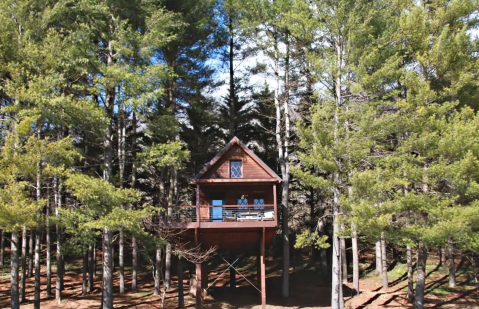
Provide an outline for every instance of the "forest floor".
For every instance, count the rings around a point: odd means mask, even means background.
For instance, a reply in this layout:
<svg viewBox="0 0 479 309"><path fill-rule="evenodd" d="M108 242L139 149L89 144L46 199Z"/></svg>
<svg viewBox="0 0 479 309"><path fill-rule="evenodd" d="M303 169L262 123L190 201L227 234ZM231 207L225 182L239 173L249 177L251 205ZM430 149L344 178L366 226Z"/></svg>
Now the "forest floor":
<svg viewBox="0 0 479 309"><path fill-rule="evenodd" d="M280 259L267 259L267 278L266 280L268 309L283 308L330 308L331 283L322 279L316 265L309 262L309 258L296 257L291 269L290 286L290 298L286 300L281 297L281 270L282 264ZM407 268L403 261L394 262L389 272L389 290L382 290L382 278L374 274L373 256L365 255L361 259L361 266L360 295L351 299L351 283L344 284L345 308L388 308L414 308L407 301ZM426 285L426 308L479 308L479 295L469 272L468 263L464 260L456 259L457 275L457 288L448 288L448 266L438 266L437 256L430 254L428 258ZM259 292L245 280L256 283L256 259L252 257L243 259L238 269L244 276L237 274L235 291L230 291L228 270L220 280L214 281L226 268L225 264L215 260L209 265L209 284L214 284L206 296L204 308L216 309L245 308L260 308ZM82 295L81 260L70 260L67 264L61 307L53 297L47 297L45 289L46 280L45 269L41 268L42 308L73 308L78 309L99 308L101 293L101 276L97 276L94 292ZM146 266L139 276L138 290L134 292L130 291L123 295L118 294L118 277L115 277L115 293L114 308L160 308L162 298L153 294L153 280L150 272ZM10 304L9 266L0 270L0 308L8 308ZM177 277L173 275L172 288L166 295L165 308L177 308ZM22 308L33 308L33 296L34 278L26 278L26 300ZM184 264L185 306L191 308L195 307L194 298L188 293L189 271ZM130 284L130 269L126 268L126 280L127 288ZM53 267L52 292L55 293L55 270ZM9 265L8 258L5 265ZM42 260L42 266L46 265Z"/></svg>

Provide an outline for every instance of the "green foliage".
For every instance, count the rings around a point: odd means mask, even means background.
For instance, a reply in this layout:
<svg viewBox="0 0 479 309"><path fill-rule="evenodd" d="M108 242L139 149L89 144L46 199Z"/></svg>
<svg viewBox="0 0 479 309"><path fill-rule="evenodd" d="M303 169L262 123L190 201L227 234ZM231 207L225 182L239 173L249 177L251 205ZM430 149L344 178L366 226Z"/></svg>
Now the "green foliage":
<svg viewBox="0 0 479 309"><path fill-rule="evenodd" d="M329 236L325 235L319 235L318 231L311 233L310 230L305 230L304 232L298 235L297 234L296 242L294 246L294 247L298 249L302 248L311 247L313 244L315 248L320 249L326 249L330 247L330 245L327 241Z"/></svg>
<svg viewBox="0 0 479 309"><path fill-rule="evenodd" d="M138 154L139 159L145 164L160 167L174 166L180 168L189 158L190 152L185 148L185 144L180 141L174 141L161 144L153 144L142 152Z"/></svg>

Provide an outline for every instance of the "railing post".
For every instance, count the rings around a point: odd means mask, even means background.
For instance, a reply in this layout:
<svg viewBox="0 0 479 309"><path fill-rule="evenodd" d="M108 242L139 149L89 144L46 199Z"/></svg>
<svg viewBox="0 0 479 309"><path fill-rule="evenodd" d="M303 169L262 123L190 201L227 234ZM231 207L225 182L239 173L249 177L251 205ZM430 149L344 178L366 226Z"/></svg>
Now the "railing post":
<svg viewBox="0 0 479 309"><path fill-rule="evenodd" d="M198 227L199 227L200 221L200 188L199 184L197 184L196 193L196 217L197 215L196 222L198 223Z"/></svg>
<svg viewBox="0 0 479 309"><path fill-rule="evenodd" d="M275 184L274 183L273 188L274 205L274 218L277 223L277 196L276 189L277 185Z"/></svg>

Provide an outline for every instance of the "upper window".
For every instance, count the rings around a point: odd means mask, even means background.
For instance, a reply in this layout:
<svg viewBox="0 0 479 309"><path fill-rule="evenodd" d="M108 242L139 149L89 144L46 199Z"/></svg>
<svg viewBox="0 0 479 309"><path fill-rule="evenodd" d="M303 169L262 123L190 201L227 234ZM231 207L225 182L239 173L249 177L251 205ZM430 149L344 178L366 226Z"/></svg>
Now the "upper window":
<svg viewBox="0 0 479 309"><path fill-rule="evenodd" d="M242 161L230 161L230 178L242 178Z"/></svg>

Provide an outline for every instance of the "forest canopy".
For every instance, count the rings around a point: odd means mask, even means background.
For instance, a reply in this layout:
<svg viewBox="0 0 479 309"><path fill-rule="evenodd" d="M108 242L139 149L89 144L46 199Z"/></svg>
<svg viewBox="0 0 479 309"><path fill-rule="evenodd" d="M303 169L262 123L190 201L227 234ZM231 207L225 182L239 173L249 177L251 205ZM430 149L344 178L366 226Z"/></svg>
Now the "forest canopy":
<svg viewBox="0 0 479 309"><path fill-rule="evenodd" d="M1 247L0 267L4 267L4 241L11 245L11 308L25 301L25 272L35 275L35 308L40 308L41 256L46 255L46 294L61 301L66 256L82 257L84 295L93 289L97 250L102 252L102 308L113 308L113 275L118 270L120 294L137 289L139 258L147 262L153 273L155 294L164 294L171 286L171 260L176 257L194 263L207 260L215 250L190 250L160 226L172 218L173 206L196 205L196 192L189 182L233 137L237 137L282 178L278 197L278 244L274 254L282 258L282 297L289 297L290 251L308 252L320 262L319 274L332 283L331 306L336 309L344 308L343 281L348 281L347 243L352 247L353 294L359 294L359 248L376 246L376 271L382 275L384 289L388 287L386 247L406 252L408 272L408 301L423 309L428 252L438 247L454 261L453 249L476 261L479 253L479 45L478 26L478 0L427 1L303 0L78 0L72 1L4 0L0 2L0 213ZM125 287L125 256L132 259L132 287ZM455 286L455 266L450 267L449 284ZM412 259L414 252L418 261L415 279ZM56 270L56 286L52 287L52 264Z"/></svg>

